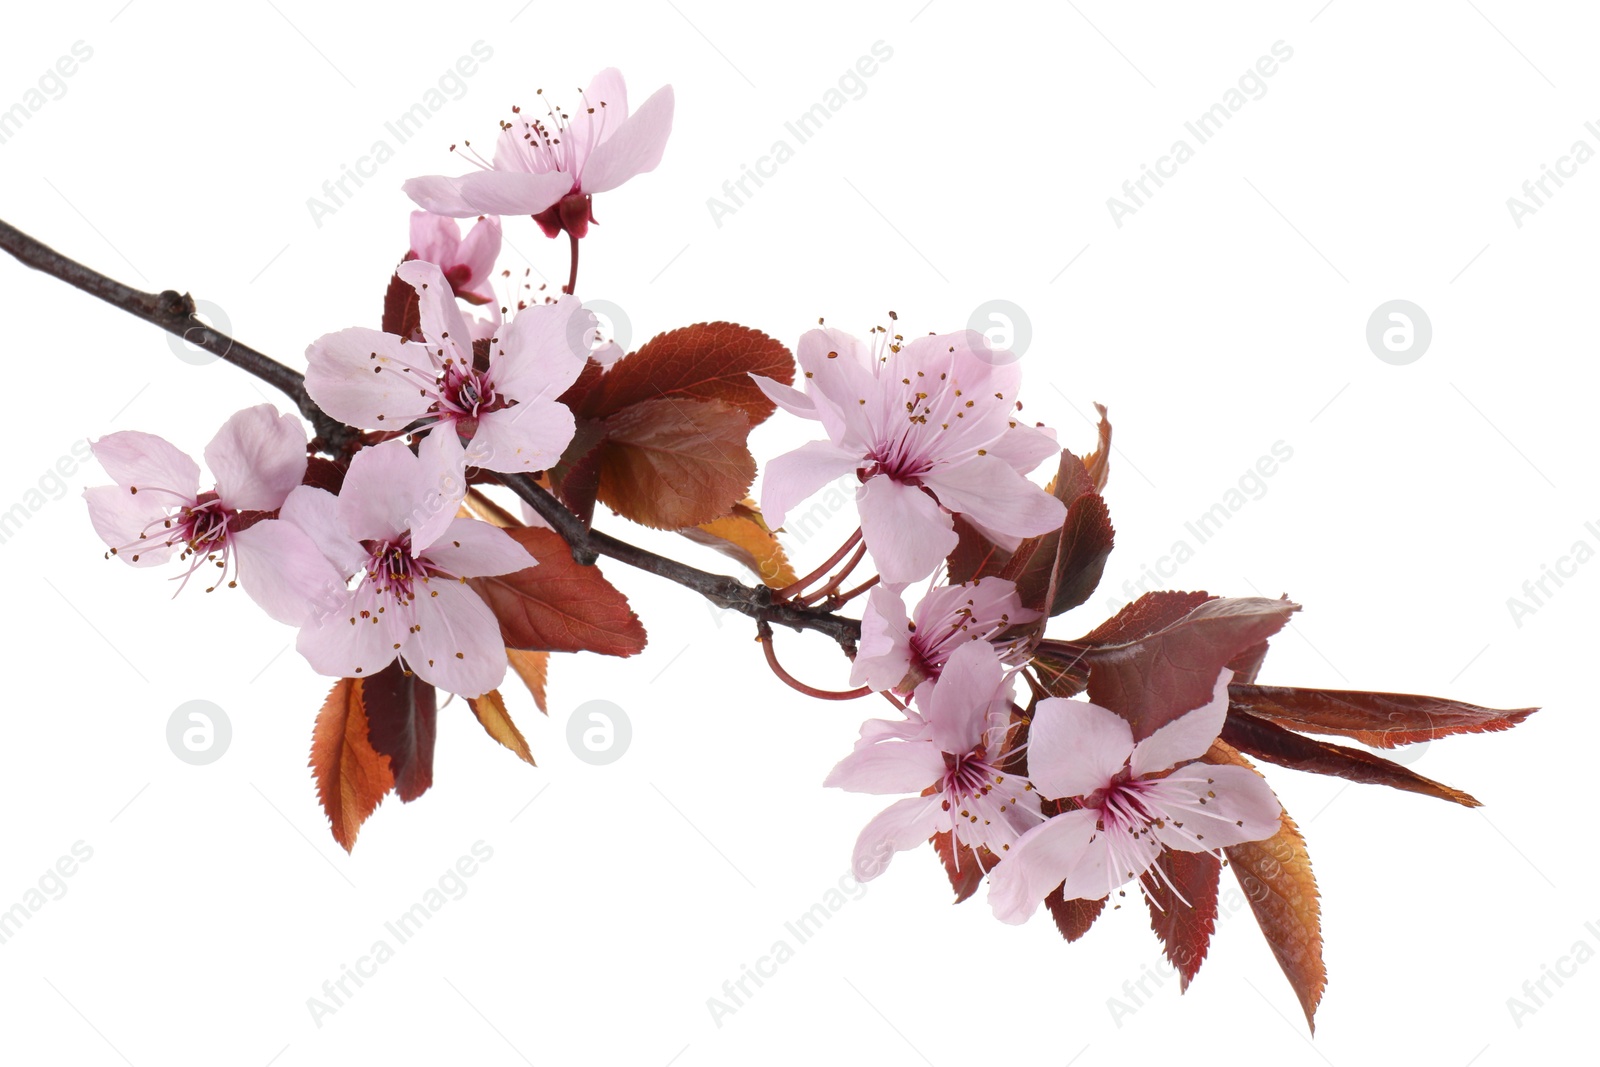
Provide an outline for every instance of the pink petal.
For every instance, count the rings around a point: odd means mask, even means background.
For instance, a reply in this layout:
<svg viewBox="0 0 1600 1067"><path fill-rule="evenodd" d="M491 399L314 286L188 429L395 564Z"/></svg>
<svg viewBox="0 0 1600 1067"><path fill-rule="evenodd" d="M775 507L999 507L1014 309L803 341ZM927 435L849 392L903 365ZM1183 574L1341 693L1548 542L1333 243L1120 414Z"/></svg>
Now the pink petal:
<svg viewBox="0 0 1600 1067"><path fill-rule="evenodd" d="M833 442L848 450L865 452L876 438L868 408L882 391L870 367L872 357L870 347L864 342L840 330L827 328L807 331L800 339L796 352L796 359L802 371L807 392L813 399L817 417Z"/></svg>
<svg viewBox="0 0 1600 1067"><path fill-rule="evenodd" d="M1225 667L1219 673L1209 702L1174 719L1134 746L1129 765L1133 777L1144 777L1167 769L1185 761L1198 759L1207 752L1220 733L1225 722L1229 703L1228 687L1233 673Z"/></svg>
<svg viewBox="0 0 1600 1067"><path fill-rule="evenodd" d="M420 556L440 537L456 518L466 493L465 452L452 424L441 424L430 431L418 445L413 473L412 505L408 519L412 556Z"/></svg>
<svg viewBox="0 0 1600 1067"><path fill-rule="evenodd" d="M380 599L371 582L364 582L339 609L317 619L299 631L296 648L317 673L333 677L362 677L377 673L393 661L406 631L406 625L401 615L386 598Z"/></svg>
<svg viewBox="0 0 1600 1067"><path fill-rule="evenodd" d="M1058 815L1031 829L1007 850L1001 863L991 872L988 900L996 918L1011 924L1021 924L1031 917L1039 905L1081 862L1096 831L1097 813L1081 810Z"/></svg>
<svg viewBox="0 0 1600 1067"><path fill-rule="evenodd" d="M409 667L424 680L444 690L471 698L496 688L505 677L507 659L498 621L479 596L465 585L456 581L436 579L417 585L414 608L417 630L403 640L403 654Z"/></svg>
<svg viewBox="0 0 1600 1067"><path fill-rule="evenodd" d="M461 314L453 289L445 279L438 265L420 260L403 263L396 270L397 275L417 291L421 330L428 347L429 354L435 366L453 365L470 368L473 364L473 349L471 335Z"/></svg>
<svg viewBox="0 0 1600 1067"><path fill-rule="evenodd" d="M587 156L581 171L581 189L584 194L601 193L615 188L630 178L652 170L659 164L672 126L674 99L673 88L669 85L661 88ZM617 115L610 110L614 105L607 101L607 123L615 121Z"/></svg>
<svg viewBox="0 0 1600 1067"><path fill-rule="evenodd" d="M813 441L769 461L763 474L761 509L769 525L774 528L781 526L794 506L833 481L844 477L857 469L861 462L860 457L842 451L827 441Z"/></svg>
<svg viewBox="0 0 1600 1067"><path fill-rule="evenodd" d="M461 284L462 291L487 302L493 300L494 294L489 282L501 251L503 238L501 219L495 215L481 217L460 243L455 260L450 265L468 267L468 278ZM418 256L424 260L430 257Z"/></svg>
<svg viewBox="0 0 1600 1067"><path fill-rule="evenodd" d="M572 176L560 171L537 173L497 169L492 171L481 171L466 175L459 180L461 200L472 207L468 214L529 215L538 214L554 204L570 191L573 183ZM441 214L456 214L449 210Z"/></svg>
<svg viewBox="0 0 1600 1067"><path fill-rule="evenodd" d="M1102 898L1150 868L1160 854L1162 844L1150 833L1135 836L1125 831L1112 831L1097 833L1066 876L1062 886L1064 898L1094 900Z"/></svg>
<svg viewBox="0 0 1600 1067"><path fill-rule="evenodd" d="M134 567L148 567L167 562L175 548L164 545L156 545L127 548L148 534L164 535L167 508L160 503L160 493L131 494L122 486L98 486L85 489L84 494L93 527L107 546L119 550L116 557Z"/></svg>
<svg viewBox="0 0 1600 1067"><path fill-rule="evenodd" d="M425 211L413 211L409 217L410 250L416 258L430 263L452 265L456 262L461 241L461 235L459 225L454 218Z"/></svg>
<svg viewBox="0 0 1600 1067"><path fill-rule="evenodd" d="M93 454L114 481L126 491L135 489L149 492L149 498L165 507L194 504L199 488L199 467L191 458L161 437L137 431L122 431L104 436L90 446Z"/></svg>
<svg viewBox="0 0 1600 1067"><path fill-rule="evenodd" d="M919 703L932 730L933 743L944 752L959 754L970 752L975 746L986 743L985 732L995 705L1008 702L1010 686L1005 680L997 652L986 642L969 642L954 652L946 663L928 698L922 699L923 689L919 687Z"/></svg>
<svg viewBox="0 0 1600 1067"><path fill-rule="evenodd" d="M823 786L870 794L917 794L940 781L945 771L944 757L938 746L927 741L886 741L876 744L858 747L836 765L824 781Z"/></svg>
<svg viewBox="0 0 1600 1067"><path fill-rule="evenodd" d="M852 857L852 869L858 882L867 882L879 876L887 867L895 852L913 848L925 842L940 830L949 828L949 816L941 810L941 798L938 794L927 797L911 797L893 803L872 819L859 835Z"/></svg>
<svg viewBox="0 0 1600 1067"><path fill-rule="evenodd" d="M1019 422L986 446L988 453L1004 461L1020 474L1026 474L1034 469L1044 460L1059 456L1061 448L1056 439L1055 432L1049 428L1029 426Z"/></svg>
<svg viewBox="0 0 1600 1067"><path fill-rule="evenodd" d="M1086 701L1047 697L1038 703L1029 735L1028 752L1029 778L1044 796L1054 798L1085 796L1106 787L1127 762L1133 749L1133 737L1130 725L1115 713Z"/></svg>
<svg viewBox="0 0 1600 1067"><path fill-rule="evenodd" d="M238 568L239 580L246 593L274 620L301 628L340 609L350 600L344 578L308 535L295 524L281 520L270 520L257 523L233 536L232 547Z"/></svg>
<svg viewBox="0 0 1600 1067"><path fill-rule="evenodd" d="M766 377L752 373L750 377L767 398L780 408L801 418L818 419L816 405L812 398L793 388Z"/></svg>
<svg viewBox="0 0 1600 1067"><path fill-rule="evenodd" d="M944 507L954 512L976 516L987 527L1018 537L1035 536L1060 529L1065 520L1066 508L1059 499L1023 477L999 457L975 455L960 463L932 471L922 479Z"/></svg>
<svg viewBox="0 0 1600 1067"><path fill-rule="evenodd" d="M307 466L306 433L297 416L279 413L271 404L262 404L238 412L229 418L205 449L205 461L216 478L218 495L225 506L242 511L272 511L280 507L291 490L301 483Z"/></svg>
<svg viewBox="0 0 1600 1067"><path fill-rule="evenodd" d="M368 552L347 533L341 516L339 498L325 490L310 486L300 486L289 494L280 510L279 518L297 526L345 578L360 572L368 561Z"/></svg>
<svg viewBox="0 0 1600 1067"><path fill-rule="evenodd" d="M884 582L891 585L902 585L928 577L956 547L958 541L951 516L941 511L937 502L919 488L898 483L885 476L874 476L857 490L857 502L864 539Z"/></svg>
<svg viewBox="0 0 1600 1067"><path fill-rule="evenodd" d="M402 191L426 211L439 215L457 218L473 217L485 213L462 196L461 184L466 176L454 177L435 175L414 177L403 183Z"/></svg>
<svg viewBox="0 0 1600 1067"><path fill-rule="evenodd" d="M533 305L518 311L500 335L499 344L491 346L491 375L496 391L514 400L529 401L543 398L554 400L576 380L586 364L590 340L596 328L596 318L576 297L568 295L551 304Z"/></svg>
<svg viewBox="0 0 1600 1067"><path fill-rule="evenodd" d="M338 498L341 524L349 537L356 540L394 541L411 528L413 512L420 504L418 486L417 459L399 438L359 450L352 460Z"/></svg>
<svg viewBox="0 0 1600 1067"><path fill-rule="evenodd" d="M901 595L879 585L871 589L861 623L861 635L850 678L850 686L869 685L875 691L896 689L912 668L910 621Z"/></svg>
<svg viewBox="0 0 1600 1067"><path fill-rule="evenodd" d="M457 517L449 525L442 536L429 547L425 554L426 561L457 577L493 576L517 572L535 566L537 562L524 547L503 530L479 520Z"/></svg>
<svg viewBox="0 0 1600 1067"><path fill-rule="evenodd" d="M324 335L307 347L306 389L318 406L333 418L355 427L397 430L426 413L433 401L418 390L435 385L436 373L424 347L377 330L355 327Z"/></svg>
<svg viewBox="0 0 1600 1067"><path fill-rule="evenodd" d="M1163 810L1172 817L1162 826L1153 826L1151 831L1166 847L1186 851L1210 851L1273 836L1279 830L1282 807L1262 777L1248 768L1194 763L1160 781L1164 792L1181 790L1186 796L1182 807L1163 799Z"/></svg>
<svg viewBox="0 0 1600 1067"><path fill-rule="evenodd" d="M517 404L480 416L476 432L466 454L466 460L472 466L508 473L520 473L546 470L556 465L575 433L576 423L569 409L559 403L539 400Z"/></svg>

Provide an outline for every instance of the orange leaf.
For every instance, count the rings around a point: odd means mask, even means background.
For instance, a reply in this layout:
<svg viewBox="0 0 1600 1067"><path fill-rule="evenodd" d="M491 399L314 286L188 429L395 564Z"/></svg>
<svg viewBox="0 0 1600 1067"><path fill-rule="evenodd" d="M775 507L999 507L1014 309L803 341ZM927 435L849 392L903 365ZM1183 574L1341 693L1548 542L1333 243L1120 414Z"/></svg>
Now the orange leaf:
<svg viewBox="0 0 1600 1067"><path fill-rule="evenodd" d="M468 703L480 723L490 736L531 765L536 765L527 742L510 717L503 700L497 690L492 690L481 697L468 699Z"/></svg>
<svg viewBox="0 0 1600 1067"><path fill-rule="evenodd" d="M784 549L766 523L754 502L748 498L734 507L730 515L678 531L694 543L708 546L737 561L752 571L769 587L781 589L794 583L797 577L787 559Z"/></svg>
<svg viewBox="0 0 1600 1067"><path fill-rule="evenodd" d="M316 719L309 764L314 771L319 797L329 819L334 839L348 852L352 850L359 829L394 785L388 758L375 751L368 738L368 723L362 699L362 681L345 677L334 684Z"/></svg>
<svg viewBox="0 0 1600 1067"><path fill-rule="evenodd" d="M546 691L550 653L542 651L531 651L507 648L508 662L528 689L540 711L548 715Z"/></svg>
<svg viewBox="0 0 1600 1067"><path fill-rule="evenodd" d="M1326 968L1323 960L1318 893L1303 835L1285 810L1277 835L1265 840L1228 847L1224 851L1254 913L1261 930L1302 1005L1309 1026L1314 1034L1314 1015L1326 985ZM1221 741L1215 743L1205 757L1206 762L1237 765L1255 770L1249 760Z"/></svg>
<svg viewBox="0 0 1600 1067"><path fill-rule="evenodd" d="M744 498L757 468L745 442L751 425L743 409L718 400L655 399L635 404L606 419L607 438L599 450L598 498L627 519L655 528L675 530L714 520L727 514L732 504Z"/></svg>
<svg viewBox="0 0 1600 1067"><path fill-rule="evenodd" d="M544 651L589 651L618 656L630 656L645 648L646 632L622 593L614 588L595 567L582 565L573 560L565 540L553 531L532 526L506 530L539 562L536 566L512 574L473 578L467 584L482 597L499 622L505 647Z"/></svg>

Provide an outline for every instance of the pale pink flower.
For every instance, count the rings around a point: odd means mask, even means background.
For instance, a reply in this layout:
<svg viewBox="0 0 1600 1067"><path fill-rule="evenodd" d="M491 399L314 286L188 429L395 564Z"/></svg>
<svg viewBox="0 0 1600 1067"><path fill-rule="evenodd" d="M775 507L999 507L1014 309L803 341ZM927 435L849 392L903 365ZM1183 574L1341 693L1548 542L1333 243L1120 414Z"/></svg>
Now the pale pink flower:
<svg viewBox="0 0 1600 1067"><path fill-rule="evenodd" d="M1042 796L1076 799L1080 809L1053 816L1024 835L991 875L989 900L997 917L1009 923L1023 923L1059 884L1065 897L1098 900L1154 867L1163 849L1217 853L1223 848L1272 836L1279 827L1281 807L1263 778L1244 767L1193 762L1206 753L1226 722L1230 670L1220 671L1210 702L1177 718L1135 744L1129 723L1113 712L1086 701L1048 698L1038 702L1029 735L1029 777Z"/></svg>
<svg viewBox="0 0 1600 1067"><path fill-rule="evenodd" d="M510 573L535 566L534 558L504 531L477 519L455 518L451 508L443 525L436 522L435 471L397 439L357 452L337 496L307 485L290 494L273 526L280 537L263 582L273 585L275 600L285 608L277 617L301 628L296 647L318 673L335 677L368 677L399 659L423 680L449 692L475 698L499 686L508 666L499 624L483 600L464 583L466 578Z"/></svg>
<svg viewBox="0 0 1600 1067"><path fill-rule="evenodd" d="M175 551L188 566L180 576L184 584L203 566L217 569L207 592L225 583L231 587L254 572L273 535L262 532L260 521L279 508L303 478L307 464L305 429L298 418L264 403L233 414L206 447L204 457L217 482L211 490L200 492L200 468L190 457L159 436L131 430L110 434L91 444L93 454L117 484L88 488L84 493L93 526L115 556L138 568L166 563Z"/></svg>
<svg viewBox="0 0 1600 1067"><path fill-rule="evenodd" d="M552 238L564 229L581 238L593 220L590 196L616 188L630 178L656 168L671 130L675 98L671 86L661 88L630 116L624 79L614 67L596 75L571 116L545 99L547 116L531 117L514 108L513 120L503 123L491 163L474 154L467 156L481 170L458 177L428 176L409 179L402 188L420 207L437 214L461 218L477 215L532 215Z"/></svg>
<svg viewBox="0 0 1600 1067"><path fill-rule="evenodd" d="M874 691L889 690L908 693L925 679L936 679L954 651L969 641L988 641L1008 666L1021 666L1029 654L1020 642L1000 640L1011 628L1038 620L1040 613L1023 607L1014 582L991 576L963 585L934 587L922 599L909 617L901 594L880 586L871 590L861 623L861 636L850 680L851 686L869 685Z"/></svg>
<svg viewBox="0 0 1600 1067"><path fill-rule="evenodd" d="M885 583L900 586L929 576L957 544L951 513L961 513L991 540L1010 551L1024 538L1059 529L1066 515L1062 502L1022 476L1058 450L1052 434L1023 424L1017 419L1018 364L993 352L983 336L973 331L923 337L904 344L880 334L874 346L835 329L806 332L798 346L798 361L805 375L806 393L754 375L767 397L791 413L820 422L829 439L814 441L769 462L764 476L762 510L774 527L780 526L793 507L822 487L854 472L862 480L856 496L864 539Z"/></svg>
<svg viewBox="0 0 1600 1067"><path fill-rule="evenodd" d="M880 794L933 792L896 801L869 822L858 838L852 861L857 879L867 881L881 873L894 853L914 847L940 832L953 832L957 842L975 850L984 846L997 855L1004 855L1021 834L1039 819L1038 798L1025 778L1003 773L997 766L1011 714L1012 683L988 644L968 642L950 657L938 682L926 681L916 692L921 714L910 716L903 722L868 722L855 749L832 770L824 784L856 792Z"/></svg>
<svg viewBox="0 0 1600 1067"><path fill-rule="evenodd" d="M463 240L457 219L424 211L416 211L411 213L409 260L419 260L437 265L456 296L474 305L488 304L495 299L489 283L502 245L502 225L498 216L481 216Z"/></svg>
<svg viewBox="0 0 1600 1067"><path fill-rule="evenodd" d="M434 447L455 462L507 473L538 471L554 465L576 431L573 416L557 399L577 378L586 361L586 341L596 320L574 296L523 308L490 344L487 360L475 360L472 335L437 265L419 260L401 264L397 274L418 291L422 343L359 326L325 335L308 346L306 384L310 396L331 416L355 427L397 430L417 422L438 427L424 447ZM464 452L459 437L469 440Z"/></svg>

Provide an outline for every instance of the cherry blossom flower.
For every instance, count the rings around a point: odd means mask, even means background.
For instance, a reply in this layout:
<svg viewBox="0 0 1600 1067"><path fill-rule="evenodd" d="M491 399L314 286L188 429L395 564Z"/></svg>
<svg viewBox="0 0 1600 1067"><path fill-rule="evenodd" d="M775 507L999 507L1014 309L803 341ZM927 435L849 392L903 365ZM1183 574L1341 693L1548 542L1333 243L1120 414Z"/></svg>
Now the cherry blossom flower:
<svg viewBox="0 0 1600 1067"><path fill-rule="evenodd" d="M397 430L417 422L438 427L424 447L438 449L449 462L509 473L543 470L555 463L576 431L573 416L557 399L580 374L586 359L585 340L595 327L595 319L574 296L522 309L489 345L488 359L474 359L473 340L439 266L419 260L401 264L397 274L418 291L422 343L360 326L324 335L308 347L306 385L311 397L331 416L355 427ZM458 437L470 440L464 451Z"/></svg>
<svg viewBox="0 0 1600 1067"><path fill-rule="evenodd" d="M950 656L938 681L925 681L916 691L921 713L902 722L874 721L865 725L855 750L836 765L823 784L857 792L880 794L932 792L896 801L869 822L856 841L852 866L859 881L870 880L882 872L894 852L915 847L937 833L952 831L957 841L973 849L985 847L997 855L1006 853L1019 836L1039 819L1038 798L1025 778L1001 772L998 761L1011 713L1012 684L991 648L983 642L968 642Z"/></svg>
<svg viewBox="0 0 1600 1067"><path fill-rule="evenodd" d="M1038 703L1029 734L1029 778L1044 797L1075 799L1080 808L1054 816L1025 834L991 875L989 900L997 917L1009 923L1023 923L1049 893L1061 884L1065 898L1100 899L1154 867L1163 849L1214 853L1223 848L1272 836L1279 827L1281 807L1263 779L1248 768L1195 762L1214 743L1226 719L1231 670L1221 670L1209 702L1177 718L1135 744L1129 723L1113 712L1086 701L1048 698Z"/></svg>
<svg viewBox="0 0 1600 1067"><path fill-rule="evenodd" d="M508 667L499 625L486 603L464 583L466 578L511 573L536 565L534 558L504 531L479 520L452 517L441 528L434 518L434 469L396 439L356 453L338 496L306 485L291 493L273 524L279 535L264 582L270 584L280 620L300 627L297 648L316 672L333 677L361 677L380 671L398 658L430 685L468 697L478 697L499 685Z"/></svg>
<svg viewBox="0 0 1600 1067"><path fill-rule="evenodd" d="M874 346L835 329L806 332L798 345L798 361L805 375L806 393L754 375L767 397L791 413L821 422L828 437L775 458L766 467L761 510L776 528L794 506L828 483L855 472L862 482L856 493L863 536L885 584L902 586L929 576L957 544L951 514L960 513L995 543L1010 551L1024 538L1059 529L1065 518L1064 504L1022 476L1058 451L1052 433L1021 424L1016 417L1020 367L995 355L982 335L972 331L924 337L903 344L880 333Z"/></svg>
<svg viewBox="0 0 1600 1067"><path fill-rule="evenodd" d="M467 158L481 170L458 177L428 176L409 179L402 188L420 206L432 213L460 218L478 215L532 215L550 237L564 230L581 239L593 221L591 195L615 189L633 176L653 170L661 159L673 120L674 97L671 85L661 88L630 116L624 79L614 67L598 73L581 97L581 105L572 116L546 101L547 114L545 118L529 117L514 107L514 119L503 123L491 163L474 153Z"/></svg>
<svg viewBox="0 0 1600 1067"><path fill-rule="evenodd" d="M1014 583L992 576L962 585L933 587L921 600L910 617L900 593L879 586L872 589L863 616L861 637L850 680L852 686L868 685L874 690L913 691L923 679L936 678L954 651L968 641L982 640L995 644L1003 662L1015 667L1026 661L1027 653L1018 642L1000 642L1000 638L1015 626L1037 620L1041 613L1023 608Z"/></svg>
<svg viewBox="0 0 1600 1067"><path fill-rule="evenodd" d="M502 225L498 216L482 216L463 240L457 219L417 210L411 214L408 260L419 260L437 265L456 297L476 305L490 304L495 298L489 283L502 243Z"/></svg>
<svg viewBox="0 0 1600 1067"><path fill-rule="evenodd" d="M217 480L213 489L200 492L200 469L193 459L159 436L136 431L112 433L91 444L93 454L117 484L88 488L84 493L94 528L116 557L138 568L166 563L175 552L187 565L180 590L199 569L211 565L219 571L207 592L225 583L231 588L258 566L262 552L270 550L273 534L263 531L261 521L280 508L290 491L301 483L307 466L307 438L300 420L265 403L238 412L229 418L204 451L204 459Z"/></svg>

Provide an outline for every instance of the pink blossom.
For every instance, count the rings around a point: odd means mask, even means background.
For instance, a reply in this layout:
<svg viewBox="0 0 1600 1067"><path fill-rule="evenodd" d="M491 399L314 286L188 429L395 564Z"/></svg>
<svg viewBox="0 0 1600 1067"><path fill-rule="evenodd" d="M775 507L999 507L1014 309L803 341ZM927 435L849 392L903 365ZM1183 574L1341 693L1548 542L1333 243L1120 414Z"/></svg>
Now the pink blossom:
<svg viewBox="0 0 1600 1067"><path fill-rule="evenodd" d="M871 591L862 619L862 631L850 681L851 686L868 685L874 690L912 691L923 679L936 678L954 651L969 641L990 641L1007 665L1016 666L1026 661L1027 652L1017 642L1000 640L1011 628L1037 620L1041 613L1023 608L1014 583L992 576L965 585L935 587L923 597L910 617L901 594L878 586Z"/></svg>
<svg viewBox="0 0 1600 1067"><path fill-rule="evenodd" d="M457 219L416 210L411 215L409 260L420 260L437 265L456 296L475 305L489 304L495 298L489 283L502 244L502 225L498 216L482 216L463 240Z"/></svg>
<svg viewBox="0 0 1600 1067"><path fill-rule="evenodd" d="M574 382L585 365L587 339L596 321L574 296L524 308L490 343L487 360L475 360L472 337L438 265L418 260L401 264L397 274L418 291L422 343L359 326L325 335L308 346L306 385L311 397L331 416L355 427L397 430L416 422L438 427L427 447L438 448L453 462L509 473L543 470L554 464L574 435L573 414L556 399ZM464 450L458 437L470 441Z"/></svg>
<svg viewBox="0 0 1600 1067"><path fill-rule="evenodd" d="M968 642L950 656L938 681L927 681L918 687L916 698L922 714L909 716L904 722L872 721L864 725L857 747L832 770L824 784L856 792L880 794L932 792L896 801L868 823L857 840L852 865L858 880L867 881L882 872L894 852L912 848L939 832L952 832L958 842L974 849L985 847L997 855L1005 854L1023 831L1039 819L1038 798L1025 778L1001 772L998 764L1011 713L1012 684L992 650L983 642Z"/></svg>
<svg viewBox="0 0 1600 1067"><path fill-rule="evenodd" d="M825 485L853 472L862 480L856 496L864 539L885 583L898 586L928 577L957 545L951 514L960 513L993 541L1010 551L1024 538L1059 529L1066 515L1062 502L1022 476L1058 451L1052 433L1021 424L1016 415L1020 370L1016 363L992 351L983 335L971 331L923 337L904 344L882 336L871 346L841 331L819 328L802 336L797 357L805 376L805 393L755 375L766 396L791 413L821 422L828 440L813 441L768 463L765 475L761 510L776 528L793 507Z"/></svg>
<svg viewBox="0 0 1600 1067"><path fill-rule="evenodd" d="M217 480L213 489L200 492L200 469L193 459L159 436L133 431L112 433L91 444L92 453L117 484L84 490L93 526L115 556L136 567L147 567L167 562L175 551L188 566L181 576L184 585L202 567L213 565L218 571L207 592L225 583L231 588L252 574L272 536L261 532L260 520L277 510L303 478L307 464L305 429L298 418L264 404L242 410L230 417L205 449L204 459Z"/></svg>
<svg viewBox="0 0 1600 1067"><path fill-rule="evenodd" d="M675 99L670 85L660 89L630 116L624 79L614 67L598 73L582 96L575 115L569 115L540 95L548 110L545 118L529 117L515 107L513 120L503 123L491 163L472 152L467 158L481 170L457 177L428 176L409 179L402 188L420 206L433 213L460 218L478 215L532 215L550 237L564 229L580 239L593 219L590 196L616 188L633 176L650 171L658 165L671 129Z"/></svg>
<svg viewBox="0 0 1600 1067"><path fill-rule="evenodd" d="M515 572L536 565L531 555L504 531L476 519L455 518L452 506L443 525L437 522L436 470L396 439L356 453L338 496L307 485L291 493L273 527L278 538L264 582L281 611L274 616L301 628L296 647L318 673L336 677L371 676L398 658L424 681L463 696L477 697L499 685L508 667L499 624L483 600L464 583L466 578Z"/></svg>
<svg viewBox="0 0 1600 1067"><path fill-rule="evenodd" d="M990 902L997 917L1009 923L1023 923L1049 893L1061 884L1065 898L1099 899L1154 867L1163 849L1214 853L1223 848L1272 836L1279 827L1281 807L1261 776L1244 767L1193 762L1206 753L1222 729L1227 713L1230 670L1220 671L1210 702L1177 718L1135 744L1129 723L1113 712L1086 701L1046 698L1037 705L1028 742L1030 780L1045 797L1075 799L1080 808L1053 817L1026 833L991 875Z"/></svg>

